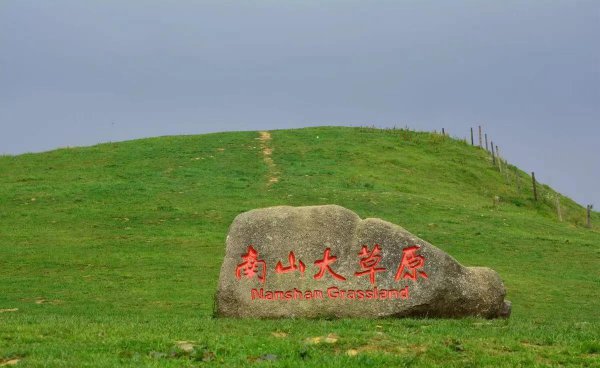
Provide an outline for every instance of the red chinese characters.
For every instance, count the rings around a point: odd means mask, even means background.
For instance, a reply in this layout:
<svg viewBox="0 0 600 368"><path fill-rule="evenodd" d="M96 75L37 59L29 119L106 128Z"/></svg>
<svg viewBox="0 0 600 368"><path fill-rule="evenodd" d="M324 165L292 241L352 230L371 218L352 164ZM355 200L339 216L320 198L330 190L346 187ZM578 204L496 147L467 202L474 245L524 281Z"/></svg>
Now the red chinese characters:
<svg viewBox="0 0 600 368"><path fill-rule="evenodd" d="M264 283L266 278L266 261L258 259L258 252L254 249L252 245L249 245L246 254L242 255L243 262L236 267L236 275L237 279L241 278L242 274L250 279L256 275L260 282ZM262 267L262 270L259 269Z"/></svg>
<svg viewBox="0 0 600 368"><path fill-rule="evenodd" d="M417 253L420 248L417 244L403 249L401 259L394 278L396 282L405 279L409 279L416 281L419 277L427 279L429 275L424 271L425 259L423 255ZM369 275L370 284L376 284L377 273L386 272L386 267L379 267L382 257L382 249L379 244L375 244L371 250L367 245L363 245L360 252L358 253L359 259L360 270L353 274L358 277ZM265 283L267 271L267 263L259 258L258 250L254 249L253 245L249 245L247 249L247 253L241 256L243 262L237 265L235 271L235 275L238 280L244 276L249 279L256 277L260 282ZM346 281L346 277L334 271L332 266L336 261L338 257L331 254L331 248L326 248L321 259L316 260L314 264L318 269L317 273L312 276L316 280L322 279L328 272L332 278L341 281ZM288 261L285 267L282 261L278 261L275 267L275 273L280 274L292 273L298 270L303 276L307 267L301 260L296 258L294 251L291 251L288 256Z"/></svg>
<svg viewBox="0 0 600 368"><path fill-rule="evenodd" d="M327 247L324 252L323 259L315 261L314 264L319 267L319 272L313 276L315 280L316 279L321 279L327 270L335 279L345 282L346 278L336 273L331 269L330 265L336 261L337 257L330 255L331 249Z"/></svg>
<svg viewBox="0 0 600 368"><path fill-rule="evenodd" d="M420 269L424 266L425 258L421 255L416 254L416 252L420 247L415 245L403 249L403 253L402 258L395 276L396 281L403 279L409 278L415 281L419 275L424 278L428 278L428 275Z"/></svg>
<svg viewBox="0 0 600 368"><path fill-rule="evenodd" d="M373 284L375 283L375 276L377 272L382 272L386 270L386 268L378 268L377 266L381 260L381 254L380 256L381 249L379 244L375 244L373 250L369 252L368 247L364 244L359 254L358 254L361 258L359 262L360 266L364 271L354 273L357 276L369 275L370 283Z"/></svg>
<svg viewBox="0 0 600 368"><path fill-rule="evenodd" d="M278 262L275 269L276 273L280 274L287 273L295 271L299 269L302 274L304 273L305 269L305 264L300 260L299 259L298 266L296 266L296 260L294 252L293 251L289 253L288 260L290 265L285 267L282 265L281 261Z"/></svg>

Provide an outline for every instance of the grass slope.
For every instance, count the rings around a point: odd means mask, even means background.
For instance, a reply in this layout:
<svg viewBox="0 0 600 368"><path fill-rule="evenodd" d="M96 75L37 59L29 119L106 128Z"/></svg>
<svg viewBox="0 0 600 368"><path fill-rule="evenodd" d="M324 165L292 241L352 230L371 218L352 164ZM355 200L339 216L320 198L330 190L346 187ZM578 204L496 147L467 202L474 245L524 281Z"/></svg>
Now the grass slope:
<svg viewBox="0 0 600 368"><path fill-rule="evenodd" d="M551 365L600 366L600 250L599 213L593 213L595 229L584 228L584 209L561 196L565 222L557 222L552 189L542 186L540 203L532 202L529 177L512 166L508 177L493 166L485 151L439 135L399 130L325 127L271 132L271 140L260 141L258 131L147 139L0 158L0 363L18 359L18 366L226 366L269 365L292 366L478 366ZM365 217L379 217L402 226L451 254L464 265L492 266L503 278L514 308L510 320L465 319L461 320L404 319L356 320L240 320L212 318L213 300L228 226L236 215L252 208L279 205L313 205L332 203L342 205ZM336 335L336 343L310 343L310 337ZM181 340L191 341L195 350L186 353L176 346ZM514 172L520 177L518 190Z"/></svg>

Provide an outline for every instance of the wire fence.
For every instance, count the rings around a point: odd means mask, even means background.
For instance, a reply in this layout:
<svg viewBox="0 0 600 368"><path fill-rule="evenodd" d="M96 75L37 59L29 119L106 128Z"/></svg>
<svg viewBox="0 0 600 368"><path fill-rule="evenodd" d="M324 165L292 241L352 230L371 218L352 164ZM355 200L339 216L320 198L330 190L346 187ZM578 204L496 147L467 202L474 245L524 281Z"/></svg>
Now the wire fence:
<svg viewBox="0 0 600 368"><path fill-rule="evenodd" d="M576 225L583 225L592 229L592 215L593 205L587 205L584 214L580 211L572 214L573 210L567 211L567 207L563 203L566 199L546 185L539 183L536 179L535 172L525 173L509 163L500 153L500 148L484 130L482 126L470 127L470 141L467 137L451 139L461 140L465 143L483 150L488 154L490 163L504 178L507 184L513 185L518 193L529 197L536 206L547 206L554 209L558 222L567 221ZM407 124L403 127L378 128L374 125L358 127L361 132L385 132L398 135L404 141L412 141L416 139L413 135L418 131L410 129ZM450 138L449 131L443 127L439 132L434 129L432 139L440 139ZM494 205L498 205L500 198L495 194L493 200ZM529 177L530 184L526 184L525 177ZM576 207L581 209L581 205Z"/></svg>

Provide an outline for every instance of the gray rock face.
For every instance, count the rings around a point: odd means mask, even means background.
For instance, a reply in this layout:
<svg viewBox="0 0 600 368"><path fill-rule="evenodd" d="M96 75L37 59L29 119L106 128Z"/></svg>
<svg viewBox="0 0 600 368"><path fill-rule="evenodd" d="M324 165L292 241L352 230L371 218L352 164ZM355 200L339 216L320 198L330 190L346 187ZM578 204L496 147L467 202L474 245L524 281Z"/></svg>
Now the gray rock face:
<svg viewBox="0 0 600 368"><path fill-rule="evenodd" d="M218 316L272 318L297 317L377 317L396 316L449 317L480 316L488 318L509 317L511 303L504 300L505 289L498 273L486 267L463 267L453 258L434 246L413 235L401 227L378 219L361 219L353 212L338 205L304 207L275 207L252 210L237 216L231 226L227 237L225 258L221 269L216 301Z"/></svg>

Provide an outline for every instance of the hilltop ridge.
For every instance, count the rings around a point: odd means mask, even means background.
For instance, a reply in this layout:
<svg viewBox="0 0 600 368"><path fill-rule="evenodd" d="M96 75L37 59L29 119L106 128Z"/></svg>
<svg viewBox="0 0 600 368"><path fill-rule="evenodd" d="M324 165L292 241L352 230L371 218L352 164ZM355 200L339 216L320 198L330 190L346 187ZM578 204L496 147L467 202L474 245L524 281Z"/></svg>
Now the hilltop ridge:
<svg viewBox="0 0 600 368"><path fill-rule="evenodd" d="M251 350L261 351L260 346L271 346L287 363L295 362L303 341L317 330L335 331L360 345L370 338L351 334L348 329L384 330L391 340L377 348L384 349L411 331L397 327L413 325L422 333L413 341L438 354L412 357L423 366L460 364L462 357L445 352L447 336L455 336L469 346L462 356L478 364L495 364L507 359L514 364L531 364L546 356L560 355L566 364L586 364L597 358L598 317L600 216L593 212L593 229L585 228L585 209L560 194L563 222L558 221L555 206L557 193L546 185L539 185L539 201L532 200L530 176L509 163L500 170L485 150L436 133L364 128L322 127L288 130L232 132L189 136L167 136L0 158L0 212L0 309L17 310L2 314L1 335L15 338L13 348L0 346L0 357L18 356L35 364L113 366L117 364L139 365L135 353L143 362L157 364L149 352L163 349L176 340L197 339L228 364L243 364ZM245 326L212 319L213 300L228 227L236 215L249 209L279 205L301 206L335 203L355 211L361 218L378 217L401 226L452 255L465 266L489 266L501 275L514 308L510 322L490 322L492 327L474 332L469 321L430 321L436 329L420 329L421 321L401 321L307 322L298 327L291 322L247 321ZM399 363L405 354L392 351L387 355L369 356L376 363ZM289 344L272 342L271 332L283 328L290 334ZM342 363L351 358L316 346L318 353ZM74 343L82 345L69 358L59 355ZM523 341L539 344L535 351L522 348ZM507 353L501 346L513 346L515 350ZM540 335L554 336L551 343ZM318 361L298 362L318 366ZM38 341L35 350L28 341Z"/></svg>

